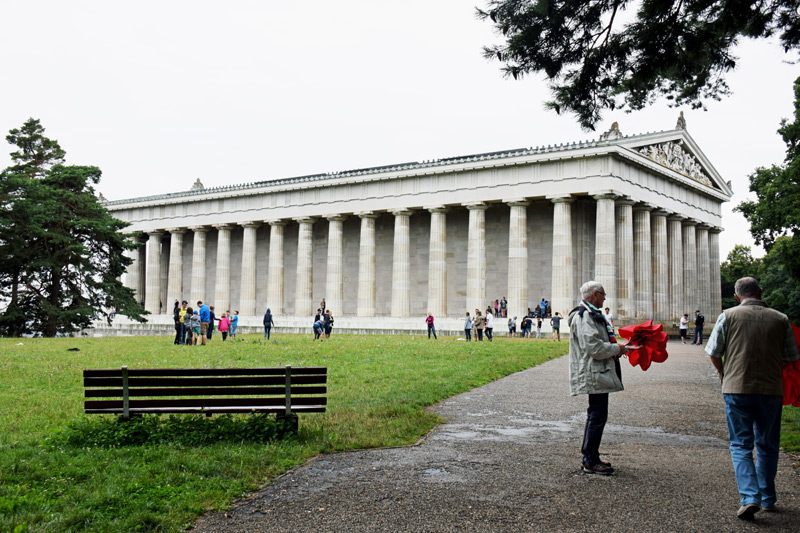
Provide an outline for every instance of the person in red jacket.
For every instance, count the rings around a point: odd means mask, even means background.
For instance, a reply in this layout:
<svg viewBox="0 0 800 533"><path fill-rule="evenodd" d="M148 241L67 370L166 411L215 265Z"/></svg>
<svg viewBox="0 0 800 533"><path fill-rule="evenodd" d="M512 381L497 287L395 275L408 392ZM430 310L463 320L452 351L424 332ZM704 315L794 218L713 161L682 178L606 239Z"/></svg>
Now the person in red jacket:
<svg viewBox="0 0 800 533"><path fill-rule="evenodd" d="M436 335L436 331L434 325L434 318L431 313L428 313L426 320L426 322L428 330L428 338L429 340L432 332L433 335L435 340L439 340L438 339Z"/></svg>

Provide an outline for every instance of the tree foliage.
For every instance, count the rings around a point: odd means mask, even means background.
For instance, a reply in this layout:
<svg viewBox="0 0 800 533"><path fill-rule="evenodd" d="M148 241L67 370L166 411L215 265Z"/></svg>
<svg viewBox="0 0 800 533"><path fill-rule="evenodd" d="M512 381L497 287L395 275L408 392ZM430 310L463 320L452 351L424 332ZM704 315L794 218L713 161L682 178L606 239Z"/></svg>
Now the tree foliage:
<svg viewBox="0 0 800 533"><path fill-rule="evenodd" d="M786 236L778 250L786 269L786 273L800 281L800 77L794 84L795 100L794 122L783 120L778 131L787 145L786 156L783 164L765 168L760 168L750 175L750 191L756 193L757 201L743 201L736 209L742 213L751 225L751 233L756 243L762 245L770 252L780 236Z"/></svg>
<svg viewBox="0 0 800 533"><path fill-rule="evenodd" d="M767 0L758 2L730 0L489 0L486 9L478 9L478 16L491 21L504 40L501 44L484 48L486 58L495 58L503 63L503 73L516 79L530 73L545 73L554 99L546 104L555 111L575 112L582 127L593 130L604 109L641 109L663 95L675 105L690 105L694 108L703 107L704 99L717 99L730 93L724 77L738 63L732 49L741 38L763 38L777 35L786 51L796 50L800 44L800 3L796 0Z"/></svg>
<svg viewBox="0 0 800 533"><path fill-rule="evenodd" d="M770 306L786 314L792 323L800 325L800 286L788 275L787 268L783 260L785 253L784 247L791 241L788 237L779 237L768 254L762 258L752 258L750 246L736 245L728 255L721 267L722 302L723 310L739 304L733 296L735 282L742 277L753 277L758 280L763 289L762 299Z"/></svg>
<svg viewBox="0 0 800 533"><path fill-rule="evenodd" d="M89 327L95 319L103 317L109 320L110 308L142 322L142 312L131 290L122 285L119 278L131 260L122 253L138 245L121 233L127 224L112 217L95 196L93 185L99 182L101 171L95 166L64 166L65 153L57 142L44 136L44 129L38 120L30 119L19 129L11 130L6 140L18 148L11 155L14 165L0 172L0 307L0 335L15 336L26 334L53 336Z"/></svg>

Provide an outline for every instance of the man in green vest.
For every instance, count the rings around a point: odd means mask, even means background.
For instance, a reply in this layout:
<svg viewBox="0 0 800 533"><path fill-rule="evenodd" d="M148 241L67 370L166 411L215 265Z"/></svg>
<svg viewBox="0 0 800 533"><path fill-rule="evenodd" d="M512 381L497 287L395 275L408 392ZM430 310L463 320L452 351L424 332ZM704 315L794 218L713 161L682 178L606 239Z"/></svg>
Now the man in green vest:
<svg viewBox="0 0 800 533"><path fill-rule="evenodd" d="M755 278L745 277L735 283L735 296L740 305L726 310L719 316L705 348L721 380L730 442L730 450L740 496L740 507L736 515L742 520L752 520L758 511L774 511L777 500L774 481L777 472L783 392L782 372L784 366L800 357L787 316L768 307L761 299L762 290ZM757 453L757 466L753 460L754 445Z"/></svg>

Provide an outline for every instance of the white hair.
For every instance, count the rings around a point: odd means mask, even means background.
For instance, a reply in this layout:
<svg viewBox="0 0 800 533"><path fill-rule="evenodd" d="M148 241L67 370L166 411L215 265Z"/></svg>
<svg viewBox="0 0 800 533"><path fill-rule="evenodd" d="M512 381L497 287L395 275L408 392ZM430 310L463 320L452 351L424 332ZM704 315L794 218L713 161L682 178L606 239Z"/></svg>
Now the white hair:
<svg viewBox="0 0 800 533"><path fill-rule="evenodd" d="M580 289L581 297L584 299L589 296L596 291L603 291L604 289L601 283L594 281L588 281L582 285Z"/></svg>

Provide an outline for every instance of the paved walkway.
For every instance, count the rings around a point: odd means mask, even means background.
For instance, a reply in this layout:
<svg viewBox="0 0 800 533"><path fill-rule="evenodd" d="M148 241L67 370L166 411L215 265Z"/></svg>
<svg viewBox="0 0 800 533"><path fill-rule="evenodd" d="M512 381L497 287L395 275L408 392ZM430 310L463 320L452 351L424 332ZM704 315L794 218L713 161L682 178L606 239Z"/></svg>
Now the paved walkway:
<svg viewBox="0 0 800 533"><path fill-rule="evenodd" d="M781 458L777 480L779 513L759 513L752 524L737 520L738 497L727 445L724 410L716 375L700 348L671 342L669 360L644 372L623 361L624 392L611 394L610 415L601 450L618 471L614 477L587 476L580 472L580 445L585 417L586 396L569 397L567 384L568 362L566 356L447 400L434 408L447 422L434 430L419 446L332 454L319 458L280 479L226 513L214 513L201 519L196 531L257 532L478 531L483 532L542 531L800 531L800 469L789 455Z"/></svg>

